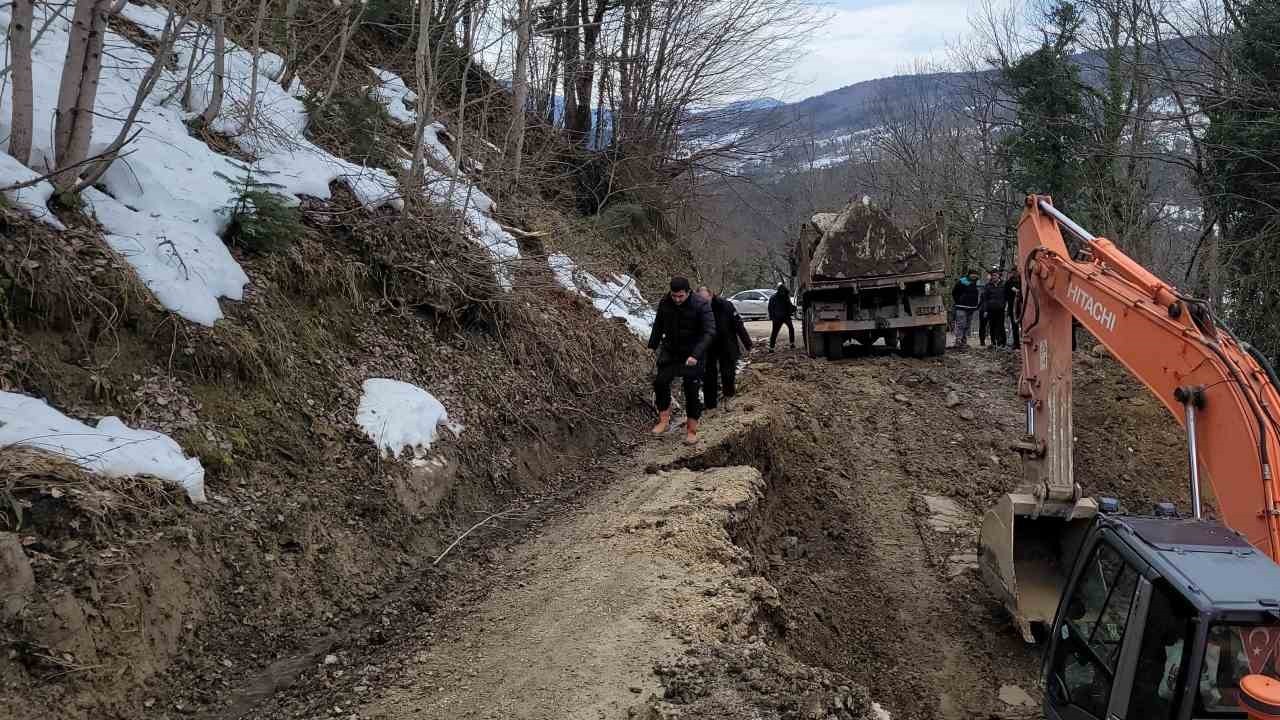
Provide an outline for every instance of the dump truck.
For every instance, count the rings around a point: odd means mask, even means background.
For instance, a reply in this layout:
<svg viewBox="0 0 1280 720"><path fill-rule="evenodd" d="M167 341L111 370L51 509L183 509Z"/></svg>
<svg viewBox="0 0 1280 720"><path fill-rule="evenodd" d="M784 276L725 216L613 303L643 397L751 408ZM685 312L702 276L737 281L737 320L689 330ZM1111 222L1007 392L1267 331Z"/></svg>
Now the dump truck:
<svg viewBox="0 0 1280 720"><path fill-rule="evenodd" d="M913 232L902 232L885 211L865 198L852 202L839 213L818 213L801 225L796 246L797 294L802 312L803 335L810 357L841 358L846 341L852 340L869 347L882 339L887 347L900 347L903 353L915 357L938 356L944 353L946 338L946 308L942 297L946 258L941 221L931 222Z"/></svg>

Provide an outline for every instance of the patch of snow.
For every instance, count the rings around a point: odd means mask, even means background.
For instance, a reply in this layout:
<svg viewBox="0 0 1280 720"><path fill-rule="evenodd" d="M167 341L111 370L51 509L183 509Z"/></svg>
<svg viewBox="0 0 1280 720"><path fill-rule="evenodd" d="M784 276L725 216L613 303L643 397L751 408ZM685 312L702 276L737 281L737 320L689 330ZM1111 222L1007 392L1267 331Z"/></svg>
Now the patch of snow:
<svg viewBox="0 0 1280 720"><path fill-rule="evenodd" d="M884 709L878 702L872 702L872 710L875 720L892 720L890 713Z"/></svg>
<svg viewBox="0 0 1280 720"><path fill-rule="evenodd" d="M180 485L194 502L205 502L204 469L198 459L186 457L178 443L163 433L132 429L115 417L104 417L93 427L67 417L40 399L14 393L0 392L0 447L23 446L39 449L65 457L87 470L110 477L149 475Z"/></svg>
<svg viewBox="0 0 1280 720"><path fill-rule="evenodd" d="M246 175L244 166L191 136L187 123L206 108L212 96L211 56L194 45L195 25L174 45L180 73L166 69L136 119L138 135L100 181L106 191L85 195L109 235L108 242L120 249L164 305L184 317L207 326L222 317L217 298L242 299L247 277L222 245L219 235L228 221L217 212L231 202L234 193L218 173L235 179ZM306 91L299 82L288 92L273 79L283 70L283 58L268 52L260 53L254 126L245 128L253 61L253 53L228 41L224 108L212 128L231 137L241 149L259 159L252 167L259 181L278 184L282 193L328 198L330 181L343 181L366 206L401 205L394 179L384 171L362 167L330 155L304 138L308 115L298 97ZM153 59L151 54L110 30L105 37L105 62L100 78L90 156L103 152L115 138ZM69 20L56 17L33 50L35 119L32 167L51 167L54 160L52 137L57 95L68 42ZM127 5L121 14L153 37L159 37L168 16L161 8ZM181 84L191 54L198 58L190 111L181 106ZM0 94L0 136L10 133L11 92ZM58 8L37 4L38 25ZM0 9L0 25L7 29L12 11ZM12 158L0 158L0 171L7 177ZM44 190L37 186L29 199L33 203Z"/></svg>
<svg viewBox="0 0 1280 720"><path fill-rule="evenodd" d="M416 101L417 96L397 74L375 67L370 67L371 71L377 76L379 83L370 88L370 96L385 107L393 121L403 126L413 127L417 121L417 113L409 107Z"/></svg>
<svg viewBox="0 0 1280 720"><path fill-rule="evenodd" d="M569 256L559 253L553 253L548 258L548 262L557 281L564 288L590 299L595 307L607 318L622 318L631 330L643 340L647 340L656 317L656 311L643 297L633 279L627 275L618 275L610 280L603 280L579 268Z"/></svg>
<svg viewBox="0 0 1280 720"><path fill-rule="evenodd" d="M374 378L363 382L363 392L356 415L357 422L369 437L382 449L396 457L406 448L411 449L416 457L423 457L420 453L428 449L435 440L440 426L444 426L458 436L463 430L462 425L450 421L445 407L429 393L414 385L394 380Z"/></svg>
<svg viewBox="0 0 1280 720"><path fill-rule="evenodd" d="M29 187L6 191L3 195L8 202L39 220L59 230L64 229L64 225L47 209L48 202L55 193L54 187L47 181L41 181ZM41 175L23 165L10 155L0 152L0 186L9 186L29 182Z"/></svg>

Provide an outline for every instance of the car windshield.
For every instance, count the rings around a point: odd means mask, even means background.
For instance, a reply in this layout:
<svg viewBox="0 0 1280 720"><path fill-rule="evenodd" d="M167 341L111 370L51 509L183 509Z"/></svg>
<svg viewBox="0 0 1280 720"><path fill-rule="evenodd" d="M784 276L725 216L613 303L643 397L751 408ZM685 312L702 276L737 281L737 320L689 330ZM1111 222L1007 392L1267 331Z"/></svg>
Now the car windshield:
<svg viewBox="0 0 1280 720"><path fill-rule="evenodd" d="M1242 677L1251 674L1260 674L1280 679L1280 625L1213 624L1209 629L1199 688L1199 703L1205 712L1240 714L1238 687Z"/></svg>

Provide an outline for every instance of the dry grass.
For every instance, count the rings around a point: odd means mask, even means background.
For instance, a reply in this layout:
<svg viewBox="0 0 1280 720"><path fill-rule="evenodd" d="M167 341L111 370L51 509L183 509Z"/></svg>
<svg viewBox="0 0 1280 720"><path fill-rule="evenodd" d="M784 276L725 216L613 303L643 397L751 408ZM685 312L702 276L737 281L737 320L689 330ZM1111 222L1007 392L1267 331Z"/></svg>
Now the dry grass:
<svg viewBox="0 0 1280 720"><path fill-rule="evenodd" d="M173 508L178 502L176 490L157 479L145 477L112 478L88 473L69 459L34 448L7 446L0 449L0 528L12 531L29 529L33 520L30 510L38 504L54 501L75 515L87 517L94 529L100 529L117 516L151 515L163 508ZM66 528L57 528L53 535L62 535ZM66 522L70 519L59 514L58 522Z"/></svg>

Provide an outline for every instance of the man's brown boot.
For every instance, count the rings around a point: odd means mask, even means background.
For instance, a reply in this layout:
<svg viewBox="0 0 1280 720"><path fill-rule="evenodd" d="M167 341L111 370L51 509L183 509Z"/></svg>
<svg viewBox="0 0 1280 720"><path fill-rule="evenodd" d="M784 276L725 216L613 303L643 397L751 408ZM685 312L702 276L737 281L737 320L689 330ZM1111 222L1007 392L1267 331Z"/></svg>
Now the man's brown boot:
<svg viewBox="0 0 1280 720"><path fill-rule="evenodd" d="M684 440L685 444L693 445L698 442L697 430L699 421L695 419L686 419L685 425L686 427L686 435Z"/></svg>
<svg viewBox="0 0 1280 720"><path fill-rule="evenodd" d="M665 434L669 428L671 416L671 409L659 412L659 421L652 430L652 434L657 435Z"/></svg>

